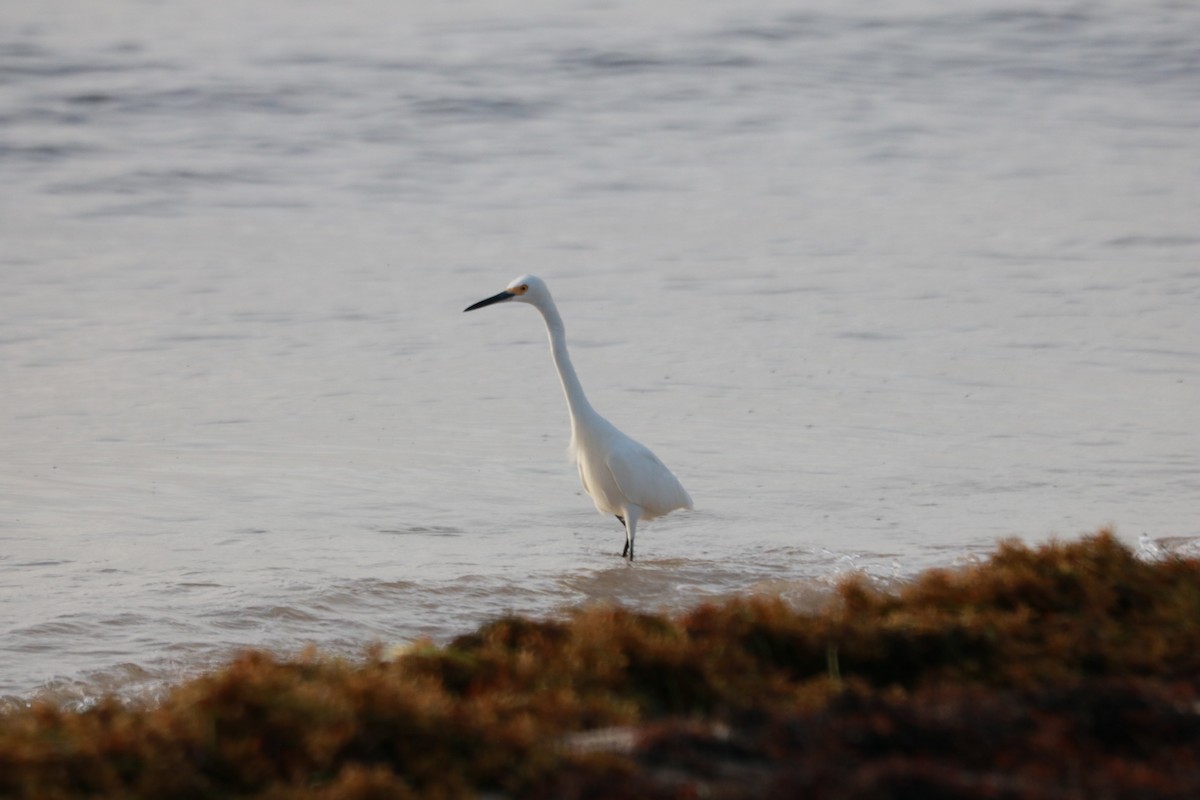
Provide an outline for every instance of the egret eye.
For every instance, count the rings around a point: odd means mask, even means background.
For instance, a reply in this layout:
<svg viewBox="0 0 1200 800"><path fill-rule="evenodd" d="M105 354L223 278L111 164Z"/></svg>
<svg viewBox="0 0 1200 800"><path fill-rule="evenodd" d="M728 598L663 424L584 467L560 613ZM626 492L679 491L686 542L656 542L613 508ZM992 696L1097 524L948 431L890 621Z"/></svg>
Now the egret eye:
<svg viewBox="0 0 1200 800"><path fill-rule="evenodd" d="M529 288L527 284L524 284L519 287L520 292L524 292L528 291L528 287Z"/></svg>

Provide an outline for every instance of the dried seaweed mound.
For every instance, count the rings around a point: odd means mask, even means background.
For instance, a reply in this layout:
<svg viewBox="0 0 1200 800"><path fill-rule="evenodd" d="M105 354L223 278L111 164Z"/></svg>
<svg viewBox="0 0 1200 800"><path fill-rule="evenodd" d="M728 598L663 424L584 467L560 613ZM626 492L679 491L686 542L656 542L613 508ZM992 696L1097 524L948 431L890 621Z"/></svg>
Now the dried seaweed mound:
<svg viewBox="0 0 1200 800"><path fill-rule="evenodd" d="M443 646L418 644L396 658L373 655L355 663L313 655L289 661L249 652L220 671L180 686L154 708L129 708L112 699L81 713L42 705L0 717L0 798L381 798L477 796L552 797L1070 798L1079 797L1200 798L1200 562L1193 559L1139 560L1108 532L1078 541L1032 548L1005 542L988 561L964 570L928 572L896 594L879 591L863 580L847 580L824 611L801 614L778 599L754 598L704 605L673 619L616 608L585 608L562 620L501 619Z"/></svg>

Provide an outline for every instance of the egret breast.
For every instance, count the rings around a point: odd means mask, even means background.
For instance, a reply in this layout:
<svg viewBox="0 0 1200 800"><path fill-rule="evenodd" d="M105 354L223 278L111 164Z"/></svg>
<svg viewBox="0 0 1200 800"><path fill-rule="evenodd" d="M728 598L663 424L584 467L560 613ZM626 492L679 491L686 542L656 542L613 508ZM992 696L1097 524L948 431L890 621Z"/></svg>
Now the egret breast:
<svg viewBox="0 0 1200 800"><path fill-rule="evenodd" d="M607 514L622 514L627 501L622 494L605 462L603 457L594 452L586 450L577 450L575 455L580 477L584 490L592 499L598 511Z"/></svg>

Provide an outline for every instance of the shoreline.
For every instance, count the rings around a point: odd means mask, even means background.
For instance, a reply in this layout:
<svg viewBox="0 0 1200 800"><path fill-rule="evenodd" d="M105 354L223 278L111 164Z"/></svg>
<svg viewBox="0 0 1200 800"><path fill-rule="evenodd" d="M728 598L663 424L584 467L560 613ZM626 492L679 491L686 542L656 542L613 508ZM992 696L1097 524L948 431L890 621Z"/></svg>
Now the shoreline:
<svg viewBox="0 0 1200 800"><path fill-rule="evenodd" d="M43 704L0 715L0 797L254 797L347 798L497 795L507 797L1013 797L1200 797L1200 559L1178 557L1143 561L1106 530L1095 535L1031 548L1009 541L978 564L954 570L931 570L889 593L853 575L839 585L830 604L818 611L798 611L780 600L760 597L702 604L679 615L646 614L614 607L582 608L559 620L500 618L441 646L427 641L356 661L313 652L289 660L254 651L171 690L156 705L130 706L111 698L79 713Z"/></svg>

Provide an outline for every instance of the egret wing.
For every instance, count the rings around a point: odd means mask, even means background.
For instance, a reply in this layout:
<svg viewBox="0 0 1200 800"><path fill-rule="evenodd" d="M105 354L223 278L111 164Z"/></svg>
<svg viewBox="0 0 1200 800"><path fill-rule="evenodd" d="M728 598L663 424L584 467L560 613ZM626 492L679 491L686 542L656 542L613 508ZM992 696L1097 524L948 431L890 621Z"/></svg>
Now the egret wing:
<svg viewBox="0 0 1200 800"><path fill-rule="evenodd" d="M649 519L667 514L674 509L692 509L692 500L678 479L652 451L634 440L625 438L620 446L613 448L606 460L606 464L621 493L631 502L641 507L645 513L644 518Z"/></svg>

